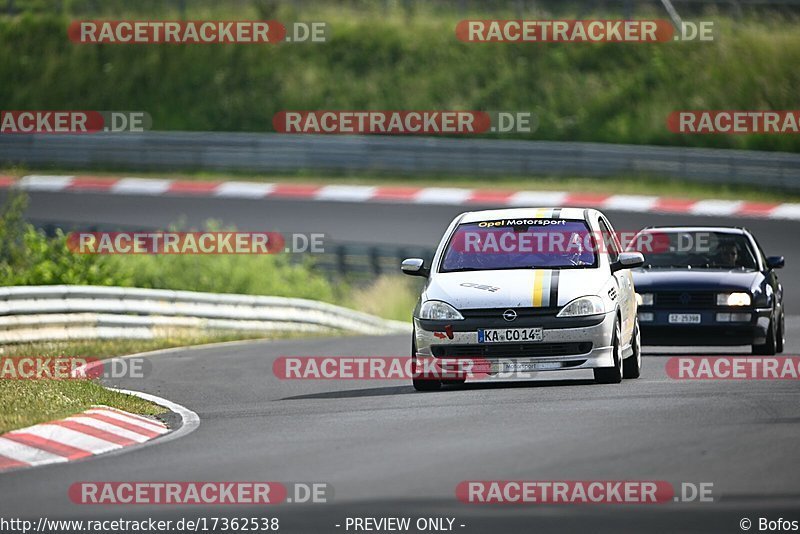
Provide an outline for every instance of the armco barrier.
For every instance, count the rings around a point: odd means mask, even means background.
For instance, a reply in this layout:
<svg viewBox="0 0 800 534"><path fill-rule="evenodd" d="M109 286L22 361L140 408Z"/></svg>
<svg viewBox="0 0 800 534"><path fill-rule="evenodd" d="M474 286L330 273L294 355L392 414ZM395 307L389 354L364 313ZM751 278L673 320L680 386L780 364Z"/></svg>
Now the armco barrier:
<svg viewBox="0 0 800 534"><path fill-rule="evenodd" d="M81 169L114 168L129 170L230 170L260 172L326 171L333 172L368 172L400 174L456 174L466 176L499 176L562 175L609 177L624 175L669 177L695 181L734 184L751 184L780 189L800 189L800 154L771 152L590 143L423 137L287 135L267 133L148 132L139 134L49 135L0 135L0 164L33 167L56 166Z"/></svg>
<svg viewBox="0 0 800 534"><path fill-rule="evenodd" d="M390 321L334 305L303 299L114 287L57 285L53 286L21 286L0 288L0 344L69 339L153 338L175 334L181 331L200 333L210 331L233 331L264 332L275 331L322 332L345 331L363 334L381 334L410 332L410 324L397 321Z"/></svg>

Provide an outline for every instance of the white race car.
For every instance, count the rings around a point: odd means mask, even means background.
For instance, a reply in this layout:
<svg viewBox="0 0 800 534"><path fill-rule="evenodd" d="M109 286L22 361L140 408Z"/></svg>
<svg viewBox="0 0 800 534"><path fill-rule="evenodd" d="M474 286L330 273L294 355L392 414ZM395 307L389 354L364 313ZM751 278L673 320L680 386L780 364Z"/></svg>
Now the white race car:
<svg viewBox="0 0 800 534"><path fill-rule="evenodd" d="M618 383L623 378L638 378L641 368L640 340L634 286L629 269L643 265L644 259L639 252L623 252L611 225L601 211L578 208L520 208L463 213L453 220L443 237L429 267L419 257L401 262L404 274L428 278L413 314L414 329L412 349L415 389L436 390L443 384L463 383L467 376L522 377L544 370L593 369L596 383Z"/></svg>

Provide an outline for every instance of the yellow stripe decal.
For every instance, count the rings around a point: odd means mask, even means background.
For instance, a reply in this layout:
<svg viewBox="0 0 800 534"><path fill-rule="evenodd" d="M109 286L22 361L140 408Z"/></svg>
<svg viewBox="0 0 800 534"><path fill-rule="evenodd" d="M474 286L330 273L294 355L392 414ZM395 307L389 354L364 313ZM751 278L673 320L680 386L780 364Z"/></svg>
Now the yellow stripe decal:
<svg viewBox="0 0 800 534"><path fill-rule="evenodd" d="M535 307L541 307L542 303L543 288L543 284L545 271L541 270L534 270L534 283L532 299L533 303L531 304Z"/></svg>

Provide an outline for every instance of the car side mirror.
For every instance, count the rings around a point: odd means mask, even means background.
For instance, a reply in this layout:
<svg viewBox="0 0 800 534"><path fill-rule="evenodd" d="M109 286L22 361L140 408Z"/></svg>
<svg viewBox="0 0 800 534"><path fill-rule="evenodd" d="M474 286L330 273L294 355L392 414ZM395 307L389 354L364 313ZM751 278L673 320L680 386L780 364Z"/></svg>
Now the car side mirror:
<svg viewBox="0 0 800 534"><path fill-rule="evenodd" d="M611 270L614 272L624 269L630 269L640 267L645 263L644 256L638 252L624 252L619 254L617 261L611 264Z"/></svg>
<svg viewBox="0 0 800 534"><path fill-rule="evenodd" d="M401 265L402 273L412 276L417 276L428 277L430 273L430 270L424 267L424 260L419 258L404 259Z"/></svg>
<svg viewBox="0 0 800 534"><path fill-rule="evenodd" d="M783 268L785 264L785 258L782 256L771 256L766 258L766 265L768 269L776 269Z"/></svg>

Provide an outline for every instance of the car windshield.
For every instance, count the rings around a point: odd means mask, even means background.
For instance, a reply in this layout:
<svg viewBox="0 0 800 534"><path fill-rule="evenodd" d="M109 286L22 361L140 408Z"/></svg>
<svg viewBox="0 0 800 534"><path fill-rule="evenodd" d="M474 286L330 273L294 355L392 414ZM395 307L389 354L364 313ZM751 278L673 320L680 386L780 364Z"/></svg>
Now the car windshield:
<svg viewBox="0 0 800 534"><path fill-rule="evenodd" d="M441 263L440 272L544 268L553 269L580 268L594 267L596 263L595 241L584 221L576 221L553 219L523 219L519 220L503 220L461 224L451 237Z"/></svg>
<svg viewBox="0 0 800 534"><path fill-rule="evenodd" d="M746 235L701 230L695 231L664 231L656 229L640 233L631 243L627 250L642 252L646 259L644 268L663 269L675 268L686 269L722 269L755 270L758 264L755 251Z"/></svg>

